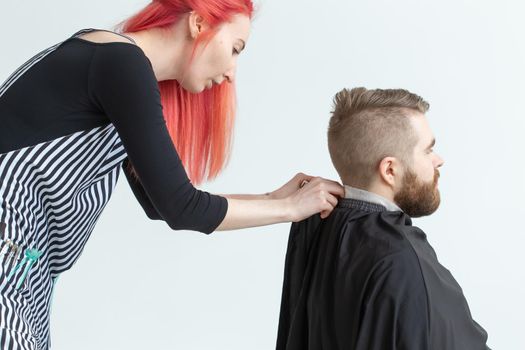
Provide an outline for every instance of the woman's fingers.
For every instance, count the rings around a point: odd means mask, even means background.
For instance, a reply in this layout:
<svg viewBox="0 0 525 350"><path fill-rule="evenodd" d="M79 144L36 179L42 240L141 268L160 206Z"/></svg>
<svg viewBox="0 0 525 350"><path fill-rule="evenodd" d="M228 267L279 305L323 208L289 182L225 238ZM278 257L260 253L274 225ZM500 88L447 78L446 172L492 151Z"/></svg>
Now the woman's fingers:
<svg viewBox="0 0 525 350"><path fill-rule="evenodd" d="M312 215L319 213L321 214L321 218L326 218L334 209L338 202L338 197L344 197L344 187L336 181L329 180L319 177L308 176L307 174L299 173L295 176L302 181L299 183L300 189L293 194L291 198L296 213L297 221L302 220Z"/></svg>
<svg viewBox="0 0 525 350"><path fill-rule="evenodd" d="M306 184L310 183L314 186L317 185L320 190L326 190L335 195L342 197L344 197L345 191L344 193L344 188L339 182L327 179L320 177L311 176L303 173L299 173L295 176L300 179L300 188L304 187Z"/></svg>
<svg viewBox="0 0 525 350"><path fill-rule="evenodd" d="M312 188L313 190L324 191L328 192L332 194L340 197L344 197L345 193L344 188L342 185L335 181L324 179L325 178L315 177L307 183L309 188ZM306 186L306 182L305 184L302 187Z"/></svg>
<svg viewBox="0 0 525 350"><path fill-rule="evenodd" d="M335 190L334 193L341 196L342 197L344 197L345 192L344 190L344 186L342 186L339 182L327 179L325 179L326 182L335 188L337 188L337 193Z"/></svg>
<svg viewBox="0 0 525 350"><path fill-rule="evenodd" d="M315 177L310 175L300 172L295 175L296 178L304 179L309 181Z"/></svg>
<svg viewBox="0 0 525 350"><path fill-rule="evenodd" d="M301 188L306 184L313 180L315 176L311 176L303 173L298 173L294 178L295 182L299 184L299 188Z"/></svg>
<svg viewBox="0 0 525 350"><path fill-rule="evenodd" d="M300 188L302 183L306 181L306 182L310 181L313 177L303 173L298 173L293 176L290 180L278 189L268 193L271 199L281 199L287 197L295 192Z"/></svg>
<svg viewBox="0 0 525 350"><path fill-rule="evenodd" d="M327 189L327 191L334 195L336 195L340 197L344 197L345 193L343 185L342 187L339 183L330 181L326 183Z"/></svg>
<svg viewBox="0 0 525 350"><path fill-rule="evenodd" d="M322 204L322 209L320 213L322 219L328 217L338 203L338 199L334 196L330 194L327 194L324 200L326 201Z"/></svg>
<svg viewBox="0 0 525 350"><path fill-rule="evenodd" d="M338 200L334 195L328 194L326 197L326 199L331 206L332 208L336 206L338 202ZM326 208L329 209L331 208Z"/></svg>

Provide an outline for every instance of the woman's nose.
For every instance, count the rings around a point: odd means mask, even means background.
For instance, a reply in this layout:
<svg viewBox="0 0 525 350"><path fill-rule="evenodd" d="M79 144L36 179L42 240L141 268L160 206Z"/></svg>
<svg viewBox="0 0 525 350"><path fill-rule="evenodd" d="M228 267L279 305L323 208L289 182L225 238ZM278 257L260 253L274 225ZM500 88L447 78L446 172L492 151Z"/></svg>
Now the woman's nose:
<svg viewBox="0 0 525 350"><path fill-rule="evenodd" d="M233 68L229 70L224 74L225 79L229 81L227 82L234 82L235 78L235 68Z"/></svg>

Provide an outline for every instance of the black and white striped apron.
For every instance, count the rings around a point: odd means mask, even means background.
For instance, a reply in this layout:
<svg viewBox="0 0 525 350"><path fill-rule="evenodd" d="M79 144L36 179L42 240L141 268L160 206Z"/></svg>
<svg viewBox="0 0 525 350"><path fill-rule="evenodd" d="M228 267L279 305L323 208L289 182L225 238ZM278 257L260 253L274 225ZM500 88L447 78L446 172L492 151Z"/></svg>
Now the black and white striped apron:
<svg viewBox="0 0 525 350"><path fill-rule="evenodd" d="M115 127L111 124L80 131L48 141L0 154L0 345L0 349L47 349L51 348L50 333L50 311L54 285L60 273L67 270L76 262L100 215L110 197L118 178L121 164L127 155ZM14 72L0 87L0 98L11 85L31 67L57 48L61 42L34 56ZM75 33L72 37L93 30L84 29Z"/></svg>

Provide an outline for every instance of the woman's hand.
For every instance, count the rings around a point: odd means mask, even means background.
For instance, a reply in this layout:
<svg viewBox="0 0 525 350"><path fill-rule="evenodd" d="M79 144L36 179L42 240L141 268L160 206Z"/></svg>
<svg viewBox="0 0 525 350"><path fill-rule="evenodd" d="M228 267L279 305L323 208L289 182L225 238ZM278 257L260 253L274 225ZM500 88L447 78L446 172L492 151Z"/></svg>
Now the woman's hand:
<svg viewBox="0 0 525 350"><path fill-rule="evenodd" d="M228 201L228 208L225 218L215 230L219 231L239 229L293 221L298 222L320 212L323 219L329 215L338 202L337 196L344 197L344 187L337 182L318 177L314 177L299 173L284 185L275 191L264 195L224 195Z"/></svg>
<svg viewBox="0 0 525 350"><path fill-rule="evenodd" d="M294 177L285 184L278 189L272 192L268 193L268 199L283 199L291 195L301 188L301 184L305 181L310 181L315 177L307 175L303 173L297 173Z"/></svg>
<svg viewBox="0 0 525 350"><path fill-rule="evenodd" d="M296 222L304 219L317 213L320 213L322 219L326 218L337 204L339 197L344 197L344 187L337 182L319 177L314 177L299 173L287 183L276 191L269 195L283 196L288 205L291 221ZM279 197L273 199L280 199Z"/></svg>

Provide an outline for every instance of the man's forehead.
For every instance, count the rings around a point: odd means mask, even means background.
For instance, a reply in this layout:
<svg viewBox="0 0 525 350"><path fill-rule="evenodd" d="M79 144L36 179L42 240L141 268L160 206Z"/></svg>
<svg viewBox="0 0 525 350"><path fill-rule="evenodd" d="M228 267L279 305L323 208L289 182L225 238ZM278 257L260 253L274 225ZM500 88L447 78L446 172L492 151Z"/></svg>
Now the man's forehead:
<svg viewBox="0 0 525 350"><path fill-rule="evenodd" d="M427 118L425 114L418 112L414 112L411 116L410 120L415 132L418 139L418 143L422 146L427 147L432 143L435 138L431 129Z"/></svg>

